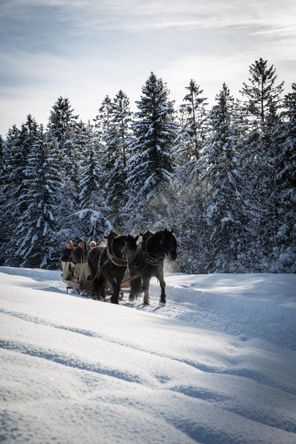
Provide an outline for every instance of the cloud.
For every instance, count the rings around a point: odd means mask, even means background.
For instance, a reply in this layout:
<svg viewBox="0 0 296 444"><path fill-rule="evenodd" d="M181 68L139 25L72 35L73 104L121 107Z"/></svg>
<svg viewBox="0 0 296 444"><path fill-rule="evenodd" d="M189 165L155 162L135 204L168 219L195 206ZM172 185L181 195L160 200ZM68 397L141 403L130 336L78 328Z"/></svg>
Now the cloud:
<svg viewBox="0 0 296 444"><path fill-rule="evenodd" d="M20 123L30 111L42 122L46 122L50 107L59 95L68 96L83 120L94 116L101 101L106 94L114 95L121 88L130 96L132 103L140 97L141 89L151 70L164 78L172 92L172 98L180 102L190 78L195 78L212 101L224 81L228 83L235 95L248 76L248 66L260 57L266 58L278 68L279 77L290 83L295 71L295 55L296 3L291 0L282 0L280 6L277 0L251 0L247 2L239 0L131 0L2 0L0 6L0 74L1 130L5 132L13 123Z"/></svg>
<svg viewBox="0 0 296 444"><path fill-rule="evenodd" d="M249 26L253 25L264 26L291 26L296 24L296 5L294 0L282 0L280 6L277 0L250 0L246 2L242 0L185 0L181 2L177 0L78 0L6 0L1 7L0 16L2 11L8 15L15 11L19 14L24 14L29 10L49 7L57 10L66 15L67 19L73 20L79 14L80 19L78 27L92 32L94 27L98 24L104 29L117 29L133 31L139 31L144 29L163 28L215 28L231 26Z"/></svg>

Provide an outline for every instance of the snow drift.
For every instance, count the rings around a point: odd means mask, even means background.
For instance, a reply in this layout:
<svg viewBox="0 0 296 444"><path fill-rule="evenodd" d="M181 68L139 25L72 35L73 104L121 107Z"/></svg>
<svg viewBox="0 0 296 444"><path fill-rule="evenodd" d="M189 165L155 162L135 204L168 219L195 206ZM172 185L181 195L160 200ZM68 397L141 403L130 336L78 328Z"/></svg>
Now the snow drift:
<svg viewBox="0 0 296 444"><path fill-rule="evenodd" d="M140 300L133 304L124 301L118 306L66 294L58 272L52 271L7 268L1 267L0 271L1 279L1 305L0 309L1 411L0 441L22 443L56 442L61 443L188 443L192 442L215 443L296 443L296 325L295 275L210 275L206 276L170 274L167 279L168 304L164 308L158 305L159 287L152 285L152 305L144 310Z"/></svg>

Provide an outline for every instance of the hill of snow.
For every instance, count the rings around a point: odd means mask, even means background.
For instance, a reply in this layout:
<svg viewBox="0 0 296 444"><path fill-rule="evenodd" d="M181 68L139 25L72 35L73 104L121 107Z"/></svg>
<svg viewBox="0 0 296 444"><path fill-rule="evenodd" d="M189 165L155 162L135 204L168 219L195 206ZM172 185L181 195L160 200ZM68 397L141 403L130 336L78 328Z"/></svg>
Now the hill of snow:
<svg viewBox="0 0 296 444"><path fill-rule="evenodd" d="M143 308L140 300L131 305L126 299L117 306L66 293L57 271L49 271L0 267L0 346L1 373L0 392L1 406L0 441L10 443L154 443L247 443L296 443L296 437L296 275L198 275L168 274L167 279L167 305L163 308L158 305L159 288L155 281L151 287L151 307Z"/></svg>

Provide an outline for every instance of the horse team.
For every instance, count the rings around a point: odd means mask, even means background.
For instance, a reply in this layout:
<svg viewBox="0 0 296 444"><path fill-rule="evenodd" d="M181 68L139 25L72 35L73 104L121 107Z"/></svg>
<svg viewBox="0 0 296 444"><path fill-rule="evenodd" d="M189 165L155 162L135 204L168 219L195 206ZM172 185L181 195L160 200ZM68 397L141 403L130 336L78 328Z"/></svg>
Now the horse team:
<svg viewBox="0 0 296 444"><path fill-rule="evenodd" d="M125 235L118 235L112 230L108 237L106 246L99 246L91 249L88 259L88 264L90 268L93 280L92 297L99 300L104 300L106 295L106 288L109 284L112 291L111 302L118 305L121 286L127 273L129 277L130 289L129 300L132 301L136 298L143 292L144 296L143 301L144 305L149 305L149 285L151 277L156 277L159 281L161 289L160 303L165 305L166 299L164 273L164 260L166 256L175 261L177 257L177 243L176 238L172 230L167 229L154 233L149 231L142 235L142 239L139 243L139 236Z"/></svg>

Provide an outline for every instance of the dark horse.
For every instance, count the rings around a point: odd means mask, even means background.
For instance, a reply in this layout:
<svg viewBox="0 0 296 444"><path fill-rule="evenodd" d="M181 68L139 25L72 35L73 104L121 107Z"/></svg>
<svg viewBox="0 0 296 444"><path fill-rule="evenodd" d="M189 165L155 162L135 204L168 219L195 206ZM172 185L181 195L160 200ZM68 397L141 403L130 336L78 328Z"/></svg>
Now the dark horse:
<svg viewBox="0 0 296 444"><path fill-rule="evenodd" d="M127 261L124 256L124 250L127 238L127 236L120 236L112 231L107 238L107 247L99 246L94 248L90 251L88 261L92 273L93 281L93 299L105 300L105 292L107 284L111 285L112 291L111 302L117 304L118 304L121 283L125 274L127 266Z"/></svg>
<svg viewBox="0 0 296 444"><path fill-rule="evenodd" d="M149 285L151 277L155 276L159 280L161 289L160 303L165 304L166 300L164 274L164 260L166 256L173 260L177 259L177 243L176 238L172 231L166 229L155 233L149 231L143 235L141 244L137 247L137 237L127 236L125 251L130 275L131 289L129 298L132 302L143 290L144 294L143 305L149 305Z"/></svg>

